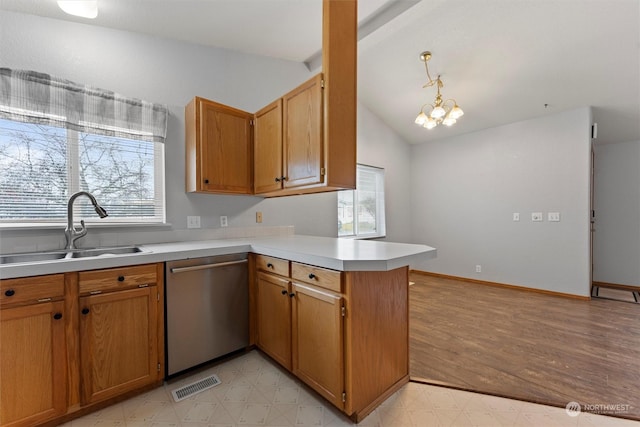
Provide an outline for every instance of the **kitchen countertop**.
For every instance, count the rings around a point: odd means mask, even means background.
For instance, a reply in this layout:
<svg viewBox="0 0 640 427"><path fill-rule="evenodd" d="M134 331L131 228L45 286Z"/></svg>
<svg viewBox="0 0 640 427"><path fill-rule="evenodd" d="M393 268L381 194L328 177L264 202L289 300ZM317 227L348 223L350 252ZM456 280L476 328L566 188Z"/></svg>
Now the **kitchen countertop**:
<svg viewBox="0 0 640 427"><path fill-rule="evenodd" d="M297 235L211 240L139 245L144 252L119 255L105 255L94 257L43 261L0 265L0 275L2 279L125 266L228 254L251 252L290 260L321 267L342 271L386 271L408 265L414 260L425 260L436 256L436 249L423 244L410 244Z"/></svg>

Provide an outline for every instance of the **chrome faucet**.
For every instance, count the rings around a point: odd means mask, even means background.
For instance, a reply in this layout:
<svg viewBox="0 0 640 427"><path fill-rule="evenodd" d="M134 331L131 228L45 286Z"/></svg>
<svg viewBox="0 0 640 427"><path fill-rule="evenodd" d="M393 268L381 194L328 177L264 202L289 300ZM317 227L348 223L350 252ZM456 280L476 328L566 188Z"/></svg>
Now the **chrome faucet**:
<svg viewBox="0 0 640 427"><path fill-rule="evenodd" d="M99 205L95 198L91 193L85 191L81 191L73 194L68 200L67 213L67 225L65 232L66 243L65 248L67 250L75 250L75 241L88 233L83 219L80 222L81 226L80 229L76 229L73 223L73 206L75 199L82 195L87 196L93 205L97 214L102 218L108 217L106 210Z"/></svg>

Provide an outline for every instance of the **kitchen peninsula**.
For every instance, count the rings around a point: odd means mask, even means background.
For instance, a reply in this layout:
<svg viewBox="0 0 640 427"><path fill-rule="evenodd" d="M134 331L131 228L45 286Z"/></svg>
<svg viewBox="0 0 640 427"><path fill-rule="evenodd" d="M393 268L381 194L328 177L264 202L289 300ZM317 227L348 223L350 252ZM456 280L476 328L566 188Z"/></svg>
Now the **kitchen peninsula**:
<svg viewBox="0 0 640 427"><path fill-rule="evenodd" d="M245 253L249 254L249 313L250 344L256 346L355 421L360 421L409 380L408 333L408 275L411 262L435 256L436 250L426 245L405 244L295 235L182 242L142 245L139 252L123 255L106 254L90 257L0 265L2 321L15 322L42 315L43 337L50 333L57 337L51 348L52 357L43 363L39 357L41 377L52 377L40 385L34 377L26 384L19 378L3 383L1 392L3 408L10 408L16 387L48 397L31 413L17 411L1 424L63 421L94 410L122 397L160 385L164 378L164 262L212 256ZM109 349L97 338L107 325L98 323L100 311L107 308L120 315L103 321L135 320L136 324L147 325L137 336L138 341L148 338L150 343L140 346L144 364L131 360L112 365L115 372L102 373L86 368L94 364L93 357L102 359L94 366L101 366ZM128 381L116 366L138 366L139 370ZM3 345L4 351L29 352L29 343L23 343L25 347ZM103 381L119 376L125 379L116 385L104 386ZM11 368L3 354L2 375ZM127 317L126 305L135 308L136 316ZM135 333L123 325L113 329Z"/></svg>

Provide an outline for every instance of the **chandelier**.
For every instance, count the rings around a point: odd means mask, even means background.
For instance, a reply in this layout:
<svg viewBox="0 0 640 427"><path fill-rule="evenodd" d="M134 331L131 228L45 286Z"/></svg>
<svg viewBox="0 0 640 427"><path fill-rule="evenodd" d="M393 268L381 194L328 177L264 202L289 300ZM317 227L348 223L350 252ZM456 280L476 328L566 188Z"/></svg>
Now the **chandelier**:
<svg viewBox="0 0 640 427"><path fill-rule="evenodd" d="M435 85L437 89L436 97L433 103L427 103L422 106L418 115L415 120L415 123L430 130L440 124L448 126L455 124L457 120L464 114L463 110L459 107L454 99L448 99L443 101L440 90L444 85L439 74L434 81L430 75L427 62L431 59L431 54L429 51L421 52L420 59L424 62L428 81L422 88L430 87ZM430 107L429 113L425 114L425 107Z"/></svg>

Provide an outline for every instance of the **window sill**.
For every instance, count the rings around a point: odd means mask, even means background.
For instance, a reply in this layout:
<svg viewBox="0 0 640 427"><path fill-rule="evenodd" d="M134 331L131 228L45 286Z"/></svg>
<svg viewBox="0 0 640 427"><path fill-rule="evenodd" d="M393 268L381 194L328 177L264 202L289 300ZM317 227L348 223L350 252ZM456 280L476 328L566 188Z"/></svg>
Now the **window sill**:
<svg viewBox="0 0 640 427"><path fill-rule="evenodd" d="M384 238L386 237L386 234L378 234L374 235L370 235L352 236L338 236L339 239L352 240L370 240Z"/></svg>
<svg viewBox="0 0 640 427"><path fill-rule="evenodd" d="M85 225L90 229L97 229L138 228L171 228L171 223L130 223L126 222L118 223L110 223L88 222L85 221ZM52 223L37 222L33 223L22 223L0 224L0 231L23 230L31 230L35 229L44 230L64 230L66 227L66 223ZM79 226L79 222L77 222L75 226Z"/></svg>

